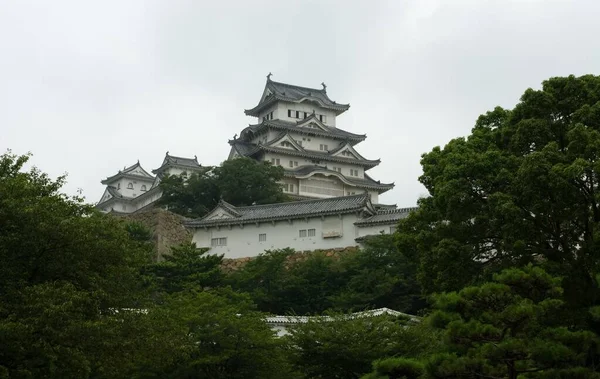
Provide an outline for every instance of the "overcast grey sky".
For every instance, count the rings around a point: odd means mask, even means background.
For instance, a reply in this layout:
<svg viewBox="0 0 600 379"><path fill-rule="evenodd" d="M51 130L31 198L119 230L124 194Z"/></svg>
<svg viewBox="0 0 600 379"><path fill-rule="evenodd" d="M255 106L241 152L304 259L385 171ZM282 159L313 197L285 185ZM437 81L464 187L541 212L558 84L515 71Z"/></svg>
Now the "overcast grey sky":
<svg viewBox="0 0 600 379"><path fill-rule="evenodd" d="M256 120L244 115L243 110L255 106L264 87L266 73L273 72L273 80L317 88L326 81L330 97L340 103L350 103L352 108L337 119L339 128L369 135L356 149L369 159L381 158L382 164L368 172L377 180L396 183L396 188L382 196L381 201L410 207L427 192L418 182L421 154L456 137L468 135L478 115L498 105L512 108L527 87L539 88L542 81L551 77L600 73L600 0L512 0L281 1L202 1L198 0L54 1L0 0L0 153L9 148L19 154L32 151L34 165L54 176L69 173L66 192L73 195L80 187L89 202L96 202L104 191L100 180L139 160L148 171L159 166L167 149L172 155L197 156L202 165L218 165L229 153L228 139Z"/></svg>

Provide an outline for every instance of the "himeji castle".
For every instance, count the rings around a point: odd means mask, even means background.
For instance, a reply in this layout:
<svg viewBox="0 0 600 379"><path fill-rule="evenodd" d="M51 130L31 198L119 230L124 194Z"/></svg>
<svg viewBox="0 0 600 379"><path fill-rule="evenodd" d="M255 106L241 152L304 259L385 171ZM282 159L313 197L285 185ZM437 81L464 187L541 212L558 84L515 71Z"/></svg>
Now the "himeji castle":
<svg viewBox="0 0 600 379"><path fill-rule="evenodd" d="M380 163L379 159L374 160L365 158L356 150L356 146L366 139L366 135L352 133L337 127L337 117L349 109L350 105L337 103L329 98L324 82L321 89L303 87L272 81L269 75L261 97L257 105L245 111L246 115L258 118L258 123L250 125L241 131L240 136L229 141L231 148L229 159L241 156L251 157L258 160L270 161L273 165L282 166L285 170L285 179L282 184L285 193L299 199L312 199L345 196L368 192L372 203L378 203L379 195L393 188L393 183L382 183L371 178L366 172Z"/></svg>
<svg viewBox="0 0 600 379"><path fill-rule="evenodd" d="M230 258L255 256L267 249L293 248L301 251L358 246L367 236L393 232L398 222L416 208L398 208L394 205L379 204L379 195L393 188L394 183L383 183L370 177L366 172L380 163L380 159L369 159L361 155L356 148L359 143L365 141L367 135L351 133L338 127L337 117L349 109L349 104L341 104L329 98L325 83L318 89L299 86L273 81L270 73L258 104L251 109L245 110L245 114L258 119L229 140L230 150L228 158L249 157L258 161L266 161L284 168L285 175L281 184L284 192L296 201L283 203L237 207L222 200L211 212L199 219L187 221L185 225L193 232L193 241L198 246ZM196 159L171 156L167 153L161 166L149 173L142 168L139 162L102 181L107 186L97 208L105 212L123 213L140 212L149 207L162 195L159 184L164 175L188 175L203 169Z"/></svg>

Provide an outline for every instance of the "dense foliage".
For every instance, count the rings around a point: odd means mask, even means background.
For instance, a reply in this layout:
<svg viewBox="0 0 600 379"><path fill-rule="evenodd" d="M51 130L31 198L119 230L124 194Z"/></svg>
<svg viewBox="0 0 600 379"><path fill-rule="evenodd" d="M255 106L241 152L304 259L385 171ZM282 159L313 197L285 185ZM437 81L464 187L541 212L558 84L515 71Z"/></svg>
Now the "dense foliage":
<svg viewBox="0 0 600 379"><path fill-rule="evenodd" d="M36 169L24 170L28 157L5 153L0 161L0 378L308 378L425 379L432 378L583 379L600 377L600 252L598 247L600 220L600 76L550 78L539 91L527 90L514 110L498 108L480 117L470 135L423 155L423 182L431 196L420 200L420 209L401 222L395 235L370 238L366 248L340 254L325 252L298 255L291 249L268 251L232 272L223 271L223 257L208 254L191 243L175 247L163 261L152 262L151 233L142 225L98 213L78 199L59 193L64 177L53 180ZM282 169L240 158L189 177L168 177L163 181L164 201L170 209L188 216L202 216L222 198L238 206L285 200L278 183ZM266 313L307 315L338 313L291 328L289 335L278 339L264 321ZM390 317L348 317L348 312L382 307L425 316L415 325ZM430 310L423 298L431 298Z"/></svg>
<svg viewBox="0 0 600 379"><path fill-rule="evenodd" d="M514 265L541 262L551 272L565 277L563 285L570 303L576 306L586 307L597 301L600 294L594 282L594 273L598 272L600 257L598 245L600 214L598 191L600 178L600 77L589 75L581 77L552 78L544 82L541 90L527 89L513 111L499 108L480 116L469 137L454 139L442 149L438 147L423 156L422 163L424 174L419 178L432 196L420 200L420 210L400 226L401 249L420 260L420 282L427 292L455 290L491 277L493 273Z"/></svg>
<svg viewBox="0 0 600 379"><path fill-rule="evenodd" d="M219 200L222 199L236 206L241 206L281 202L287 199L279 182L283 177L283 167L273 166L268 162L259 162L249 158L237 158L223 162L219 167L206 167L200 172L187 175L173 175L163 178L160 184L163 194L159 202L173 212L189 217L202 217L216 206Z"/></svg>
<svg viewBox="0 0 600 379"><path fill-rule="evenodd" d="M228 282L237 290L249 293L261 311L277 314L319 314L327 310L334 310L344 312L386 307L405 312L416 313L425 306L416 278L417 266L397 250L392 237L383 235L370 240L366 248L350 252L337 256L322 251L299 257L292 249L268 251L259 256L228 277Z"/></svg>

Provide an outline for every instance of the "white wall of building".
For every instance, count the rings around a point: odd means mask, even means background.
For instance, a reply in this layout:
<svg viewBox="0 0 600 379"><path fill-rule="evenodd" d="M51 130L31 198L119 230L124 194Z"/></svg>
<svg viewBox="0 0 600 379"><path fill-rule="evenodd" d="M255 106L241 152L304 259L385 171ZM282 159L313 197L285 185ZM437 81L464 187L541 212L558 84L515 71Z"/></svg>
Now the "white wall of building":
<svg viewBox="0 0 600 379"><path fill-rule="evenodd" d="M357 228L358 237L362 237L372 235L387 234L391 234L393 228L395 228L396 224L386 224L384 225L362 226Z"/></svg>
<svg viewBox="0 0 600 379"><path fill-rule="evenodd" d="M309 250L339 248L358 245L355 240L358 236L358 229L354 224L358 219L356 214L326 216L325 218L310 218L306 220L278 221L274 223L269 222L239 226L211 227L206 230L202 228L194 230L193 241L199 247L210 247L210 252L217 254L224 254L226 258L234 258L254 256L267 250L291 247L299 251ZM211 247L211 241L215 238L227 238L226 246ZM266 242L259 241L259 234L266 234ZM315 236L308 236L308 229L315 229ZM300 230L307 230L307 237L300 237ZM323 238L328 235L338 235L337 237Z"/></svg>
<svg viewBox="0 0 600 379"><path fill-rule="evenodd" d="M304 119L305 111L308 117L314 112L318 115L323 115L324 117L323 123L329 126L335 127L336 123L336 114L334 111L322 108L318 104L310 102L303 102L299 104L279 102L277 109L277 118L286 121L296 122ZM295 114L296 110L300 112L300 117L296 119ZM288 110L292 110L292 117L288 117Z"/></svg>
<svg viewBox="0 0 600 379"><path fill-rule="evenodd" d="M155 178L148 178L147 180L144 178L135 178L123 177L109 184L116 188L120 194L127 198L134 198L141 195L147 191L151 188ZM142 186L145 186L146 190L144 191ZM129 188L130 184L132 188Z"/></svg>

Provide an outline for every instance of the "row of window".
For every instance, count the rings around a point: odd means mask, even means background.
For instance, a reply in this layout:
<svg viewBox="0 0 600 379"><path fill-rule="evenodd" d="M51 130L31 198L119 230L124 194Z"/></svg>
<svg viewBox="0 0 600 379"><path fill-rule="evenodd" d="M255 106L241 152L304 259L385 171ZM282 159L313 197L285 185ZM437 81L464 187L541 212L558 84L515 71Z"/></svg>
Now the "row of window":
<svg viewBox="0 0 600 379"><path fill-rule="evenodd" d="M273 120L273 112L271 112L263 117L263 121L272 120Z"/></svg>
<svg viewBox="0 0 600 379"><path fill-rule="evenodd" d="M285 183L281 186L283 186L283 190L286 192L294 192L294 184L291 184Z"/></svg>
<svg viewBox="0 0 600 379"><path fill-rule="evenodd" d="M212 247L223 246L227 246L227 237L222 237L218 238L212 238L211 241L211 245Z"/></svg>
<svg viewBox="0 0 600 379"><path fill-rule="evenodd" d="M227 237L221 237L217 238L211 238L211 247L227 246ZM313 237L317 236L316 235L316 229L303 229L299 231L299 238ZM262 233L258 235L258 242L267 242L267 237L266 233Z"/></svg>
<svg viewBox="0 0 600 379"><path fill-rule="evenodd" d="M288 117L291 118L301 119L305 119L309 116L308 112L300 111L296 110L288 109ZM325 124L326 120L326 116L321 114L317 114L318 119Z"/></svg>
<svg viewBox="0 0 600 379"><path fill-rule="evenodd" d="M299 237L301 238L310 237L314 237L316 234L316 230L314 229L301 229L303 230L299 230Z"/></svg>
<svg viewBox="0 0 600 379"><path fill-rule="evenodd" d="M134 189L133 183L128 183L127 189ZM141 187L141 191L146 191L147 189L146 185L142 185ZM120 183L117 184L117 189L121 189Z"/></svg>

